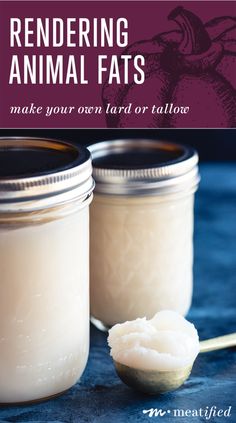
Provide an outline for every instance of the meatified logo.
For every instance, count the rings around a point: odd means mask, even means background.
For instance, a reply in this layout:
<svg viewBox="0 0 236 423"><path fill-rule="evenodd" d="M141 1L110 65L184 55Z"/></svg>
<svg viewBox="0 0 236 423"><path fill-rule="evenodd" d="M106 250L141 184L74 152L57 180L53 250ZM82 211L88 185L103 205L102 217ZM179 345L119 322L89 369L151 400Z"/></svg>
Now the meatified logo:
<svg viewBox="0 0 236 423"><path fill-rule="evenodd" d="M205 408L193 409L174 409L170 410L170 409L165 410L156 408L144 409L142 412L150 418L155 417L163 417L167 415L171 415L173 417L200 417L206 420L209 420L215 417L231 417L231 414L232 406L227 407L229 408L222 409L214 405L212 406L206 406Z"/></svg>

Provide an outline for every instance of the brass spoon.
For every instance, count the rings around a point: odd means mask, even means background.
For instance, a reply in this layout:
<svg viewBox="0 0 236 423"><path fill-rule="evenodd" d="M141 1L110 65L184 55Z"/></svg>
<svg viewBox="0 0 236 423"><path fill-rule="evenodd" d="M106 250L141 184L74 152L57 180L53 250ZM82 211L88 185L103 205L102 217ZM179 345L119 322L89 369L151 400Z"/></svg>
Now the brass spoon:
<svg viewBox="0 0 236 423"><path fill-rule="evenodd" d="M159 394L175 390L181 386L188 378L191 372L193 364L187 367L178 369L174 371L141 370L124 365L114 360L114 364L118 375L123 382L129 386L135 389L148 394ZM236 346L236 332L231 334L214 338L200 342L200 353Z"/></svg>

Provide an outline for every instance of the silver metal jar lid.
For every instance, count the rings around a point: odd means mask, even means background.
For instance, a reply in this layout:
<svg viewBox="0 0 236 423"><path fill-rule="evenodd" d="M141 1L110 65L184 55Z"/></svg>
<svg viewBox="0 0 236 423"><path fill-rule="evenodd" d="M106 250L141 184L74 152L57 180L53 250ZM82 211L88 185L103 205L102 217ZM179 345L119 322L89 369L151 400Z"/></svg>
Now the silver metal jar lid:
<svg viewBox="0 0 236 423"><path fill-rule="evenodd" d="M195 191L200 180L198 170L198 154L193 148L173 143L162 141L143 139L121 139L101 142L88 146L92 156L93 168L93 174L96 184L95 192L100 194L119 195L161 195L179 192L187 190Z"/></svg>
<svg viewBox="0 0 236 423"><path fill-rule="evenodd" d="M20 212L38 210L56 206L76 199L82 202L86 200L92 193L94 186L94 181L92 177L92 167L90 153L85 147L77 146L57 140L37 138L15 137L0 138L0 212Z"/></svg>

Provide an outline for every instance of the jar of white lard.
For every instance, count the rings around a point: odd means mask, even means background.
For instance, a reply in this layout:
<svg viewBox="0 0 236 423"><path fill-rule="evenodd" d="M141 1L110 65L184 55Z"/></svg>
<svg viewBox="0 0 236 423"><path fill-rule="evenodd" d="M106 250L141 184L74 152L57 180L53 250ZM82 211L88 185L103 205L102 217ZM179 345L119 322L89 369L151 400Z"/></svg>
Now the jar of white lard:
<svg viewBox="0 0 236 423"><path fill-rule="evenodd" d="M63 142L47 140L17 138L19 139L0 139L0 273L1 277L0 290L0 403L28 402L53 396L71 387L80 377L86 365L89 346L89 207L92 197L93 185L91 161L89 151L82 147L76 147Z"/></svg>
<svg viewBox="0 0 236 423"><path fill-rule="evenodd" d="M90 146L93 162L93 173L96 184L94 200L91 209L90 243L91 257L90 276L91 320L100 328L108 327L115 324L145 316L150 319L156 312L166 309L173 310L185 315L190 307L192 294L193 234L193 215L194 195L199 181L198 166L198 155L192 148L167 142L135 139L100 142Z"/></svg>

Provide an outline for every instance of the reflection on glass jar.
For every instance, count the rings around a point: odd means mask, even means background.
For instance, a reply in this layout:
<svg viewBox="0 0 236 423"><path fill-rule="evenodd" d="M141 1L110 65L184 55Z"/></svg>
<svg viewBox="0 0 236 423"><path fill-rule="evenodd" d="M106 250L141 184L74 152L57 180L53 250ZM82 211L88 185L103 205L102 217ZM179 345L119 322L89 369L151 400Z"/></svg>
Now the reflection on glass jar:
<svg viewBox="0 0 236 423"><path fill-rule="evenodd" d="M65 143L54 141L30 139L1 139L0 144L0 165L3 161L7 164L0 167L0 265L1 274L0 297L0 403L13 403L33 401L58 394L71 387L80 377L87 362L89 342L89 204L92 198L93 182L91 175L91 163L89 153L83 148L76 148Z"/></svg>
<svg viewBox="0 0 236 423"><path fill-rule="evenodd" d="M92 153L96 186L94 199L91 209L90 237L91 241L91 289L90 287L92 320L98 327L114 325L113 324L146 316L150 318L158 311L165 309L176 310L185 316L191 304L192 292L193 237L193 213L194 195L199 179L197 164L198 160L197 153L192 149L173 144L147 140L119 140L95 144L89 147Z"/></svg>

